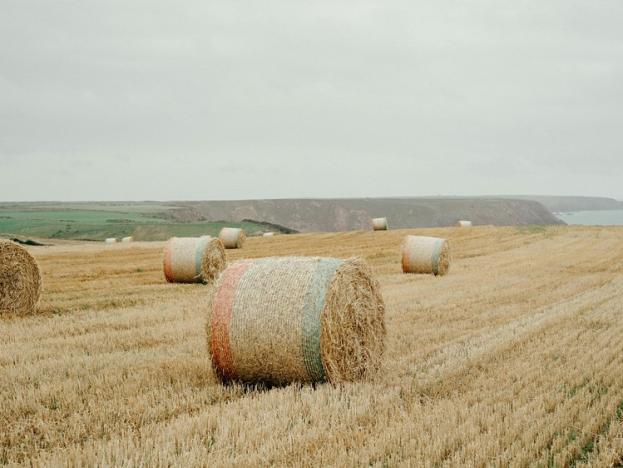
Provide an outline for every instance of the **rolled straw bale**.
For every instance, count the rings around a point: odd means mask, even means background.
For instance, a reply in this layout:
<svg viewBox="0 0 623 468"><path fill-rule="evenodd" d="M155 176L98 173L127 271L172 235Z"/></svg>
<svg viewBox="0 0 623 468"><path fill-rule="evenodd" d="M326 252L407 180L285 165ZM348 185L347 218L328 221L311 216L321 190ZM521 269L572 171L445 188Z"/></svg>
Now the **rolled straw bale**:
<svg viewBox="0 0 623 468"><path fill-rule="evenodd" d="M168 282L195 283L212 283L225 267L226 263L225 251L222 242L218 239L207 236L193 238L172 237L167 243L164 249L163 268L165 277Z"/></svg>
<svg viewBox="0 0 623 468"><path fill-rule="evenodd" d="M16 314L21 315L28 314L33 312L39 299L41 290L41 275L39 267L33 256L23 247L10 241L0 240L0 314Z"/></svg>
<svg viewBox="0 0 623 468"><path fill-rule="evenodd" d="M223 381L262 382L281 384L293 382L351 381L368 378L379 368L385 338L384 305L379 286L366 263L358 259L345 260L329 258L301 257L274 257L255 260L245 260L234 263L225 270L217 282L216 292L208 309L207 340L213 366Z"/></svg>
<svg viewBox="0 0 623 468"><path fill-rule="evenodd" d="M242 248L243 245L246 239L246 236L243 230L239 228L233 228L225 227L220 230L219 238L223 244L225 248L229 249L233 249Z"/></svg>
<svg viewBox="0 0 623 468"><path fill-rule="evenodd" d="M388 230L388 223L387 218L383 217L381 218L373 218L372 220L373 230L377 231L380 230Z"/></svg>
<svg viewBox="0 0 623 468"><path fill-rule="evenodd" d="M263 232L263 237L272 237L274 236L274 232L265 232L264 234Z"/></svg>
<svg viewBox="0 0 623 468"><path fill-rule="evenodd" d="M133 242L133 240L134 240L132 236L129 236L121 238L121 242L124 243Z"/></svg>
<svg viewBox="0 0 623 468"><path fill-rule="evenodd" d="M104 242L107 244L112 244L117 242L117 239L115 238L106 238Z"/></svg>
<svg viewBox="0 0 623 468"><path fill-rule="evenodd" d="M470 227L472 226L472 222L467 220L459 220L456 225L458 227Z"/></svg>
<svg viewBox="0 0 623 468"><path fill-rule="evenodd" d="M448 272L450 264L450 256L449 245L447 240L439 238L422 236L414 236L410 235L405 237L402 246L402 268L404 273L421 273L439 275L443 275Z"/></svg>

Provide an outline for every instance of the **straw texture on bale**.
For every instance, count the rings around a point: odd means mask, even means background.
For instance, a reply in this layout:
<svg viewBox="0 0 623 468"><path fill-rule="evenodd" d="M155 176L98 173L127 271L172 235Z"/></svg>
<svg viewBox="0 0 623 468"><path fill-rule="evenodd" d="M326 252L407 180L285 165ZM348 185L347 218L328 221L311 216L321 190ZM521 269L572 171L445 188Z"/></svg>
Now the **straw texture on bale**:
<svg viewBox="0 0 623 468"><path fill-rule="evenodd" d="M39 267L33 256L23 247L10 241L0 240L0 314L10 314L25 315L33 312L39 299L41 290L41 275Z"/></svg>
<svg viewBox="0 0 623 468"><path fill-rule="evenodd" d="M117 239L115 238L106 238L104 242L107 244L112 244L117 242Z"/></svg>
<svg viewBox="0 0 623 468"><path fill-rule="evenodd" d="M421 236L414 236L408 235L404 240L402 246L402 268L404 273L419 273L439 275L444 275L448 272L450 264L450 253L448 241L440 238Z"/></svg>
<svg viewBox="0 0 623 468"><path fill-rule="evenodd" d="M226 263L225 251L221 240L208 236L194 238L187 238L173 237L167 243L164 249L163 268L165 277L168 282L195 283L212 283L225 267Z"/></svg>
<svg viewBox="0 0 623 468"><path fill-rule="evenodd" d="M377 231L378 230L388 230L388 223L387 218L383 217L381 218L373 218L372 220L373 230Z"/></svg>
<svg viewBox="0 0 623 468"><path fill-rule="evenodd" d="M264 234L263 232L263 237L272 237L274 236L274 232L265 232Z"/></svg>
<svg viewBox="0 0 623 468"><path fill-rule="evenodd" d="M367 379L378 370L384 347L385 330L384 315L385 308L378 283L373 277L369 268L363 260L305 257L273 257L264 259L239 261L228 267L219 278L208 314L206 329L208 347L214 369L223 381L261 382L284 384L292 382L340 382Z"/></svg>
<svg viewBox="0 0 623 468"><path fill-rule="evenodd" d="M121 238L121 242L125 243L129 242L133 242L133 240L134 240L132 236L129 236Z"/></svg>
<svg viewBox="0 0 623 468"><path fill-rule="evenodd" d="M243 230L239 228L231 228L225 227L220 230L219 238L223 244L225 248L229 249L233 249L242 248L243 245L246 239L246 236Z"/></svg>
<svg viewBox="0 0 623 468"><path fill-rule="evenodd" d="M457 222L457 226L460 227L470 227L472 226L472 222L467 220L460 220Z"/></svg>

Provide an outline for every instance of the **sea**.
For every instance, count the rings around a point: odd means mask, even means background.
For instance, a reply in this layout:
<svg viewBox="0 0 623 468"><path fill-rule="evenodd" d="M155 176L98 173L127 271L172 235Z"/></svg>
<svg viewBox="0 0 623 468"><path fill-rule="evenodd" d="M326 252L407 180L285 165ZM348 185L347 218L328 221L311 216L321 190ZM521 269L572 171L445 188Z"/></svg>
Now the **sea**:
<svg viewBox="0 0 623 468"><path fill-rule="evenodd" d="M570 225L623 225L623 210L597 210L593 211L583 211L569 212L555 213L556 216Z"/></svg>

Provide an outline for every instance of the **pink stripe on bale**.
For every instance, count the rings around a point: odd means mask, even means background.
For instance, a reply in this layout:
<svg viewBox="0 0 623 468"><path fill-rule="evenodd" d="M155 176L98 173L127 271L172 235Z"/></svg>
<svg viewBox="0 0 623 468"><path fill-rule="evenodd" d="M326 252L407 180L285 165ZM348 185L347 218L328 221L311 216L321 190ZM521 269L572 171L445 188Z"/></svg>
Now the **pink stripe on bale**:
<svg viewBox="0 0 623 468"><path fill-rule="evenodd" d="M251 266L251 262L242 262L233 265L224 271L223 276L220 281L220 286L214 297L212 316L210 348L214 367L221 375L224 379L232 380L236 379L236 377L230 343L230 329L236 290L239 282L243 275Z"/></svg>
<svg viewBox="0 0 623 468"><path fill-rule="evenodd" d="M165 245L164 266L164 270L165 278L167 282L174 282L172 271L171 245L171 240Z"/></svg>

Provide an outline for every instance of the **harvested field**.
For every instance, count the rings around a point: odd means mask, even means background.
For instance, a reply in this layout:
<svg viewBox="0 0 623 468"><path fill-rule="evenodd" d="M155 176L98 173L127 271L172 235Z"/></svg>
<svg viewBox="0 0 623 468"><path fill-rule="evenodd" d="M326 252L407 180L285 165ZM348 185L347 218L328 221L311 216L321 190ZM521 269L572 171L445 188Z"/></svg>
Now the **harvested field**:
<svg viewBox="0 0 623 468"><path fill-rule="evenodd" d="M380 374L371 382L266 388L221 384L211 368L204 335L209 286L166 283L162 277L162 242L121 244L112 249L101 243L29 248L41 266L44 288L35 316L0 318L0 463L110 465L205 465L214 466L283 464L334 465L476 465L522 466L611 465L623 457L623 228L552 227L535 229L476 227L282 236L273 239L249 238L243 250L227 250L228 261L274 255L363 256L380 282L386 305L387 340ZM401 270L400 244L406 234L442 237L452 242L453 264L448 276L404 275Z"/></svg>

